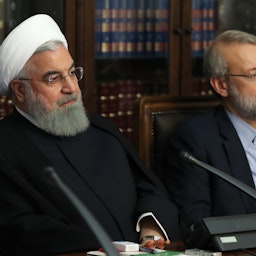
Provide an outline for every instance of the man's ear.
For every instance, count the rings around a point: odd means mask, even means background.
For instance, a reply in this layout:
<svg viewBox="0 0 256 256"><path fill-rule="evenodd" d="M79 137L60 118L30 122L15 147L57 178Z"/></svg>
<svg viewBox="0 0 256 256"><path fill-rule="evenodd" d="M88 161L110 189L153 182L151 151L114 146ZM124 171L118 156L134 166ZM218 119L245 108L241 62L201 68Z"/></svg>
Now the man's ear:
<svg viewBox="0 0 256 256"><path fill-rule="evenodd" d="M229 96L228 85L226 81L223 77L211 77L210 80L211 85L216 92L217 93L223 97L227 97Z"/></svg>
<svg viewBox="0 0 256 256"><path fill-rule="evenodd" d="M11 82L11 86L12 90L16 97L19 102L24 102L25 100L25 85L19 80L15 79Z"/></svg>

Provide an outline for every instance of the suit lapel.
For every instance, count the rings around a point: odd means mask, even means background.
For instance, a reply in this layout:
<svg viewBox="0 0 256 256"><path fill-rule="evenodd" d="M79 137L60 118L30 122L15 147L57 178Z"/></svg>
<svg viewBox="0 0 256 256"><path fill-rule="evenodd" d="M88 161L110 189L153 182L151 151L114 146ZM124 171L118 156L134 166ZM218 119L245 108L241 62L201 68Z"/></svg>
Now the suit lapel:
<svg viewBox="0 0 256 256"><path fill-rule="evenodd" d="M247 159L245 152L238 136L230 120L225 112L223 107L219 113L218 112L217 119L220 128L220 132L224 139L223 145L225 149L227 158L229 162L231 171L233 176L234 177L253 188L255 188L250 168ZM242 202L243 201L248 212L252 211L252 207L251 197L244 193L241 193ZM255 207L254 212L256 209L256 205Z"/></svg>

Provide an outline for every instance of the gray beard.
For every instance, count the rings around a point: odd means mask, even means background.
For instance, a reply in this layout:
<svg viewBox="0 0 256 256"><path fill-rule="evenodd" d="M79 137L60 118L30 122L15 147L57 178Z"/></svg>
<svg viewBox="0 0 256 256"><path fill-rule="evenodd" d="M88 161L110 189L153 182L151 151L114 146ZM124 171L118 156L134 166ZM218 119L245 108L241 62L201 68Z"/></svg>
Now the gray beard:
<svg viewBox="0 0 256 256"><path fill-rule="evenodd" d="M55 110L48 110L40 97L36 96L30 88L26 87L29 90L26 90L26 97L27 101L26 104L27 114L33 118L39 128L51 134L58 136L67 137L74 136L84 131L88 128L89 124L89 120L86 114L81 97L76 94L69 95L65 97L65 101L73 99L77 99L76 103L72 105L65 107L60 108L58 107L61 102L58 102Z"/></svg>
<svg viewBox="0 0 256 256"><path fill-rule="evenodd" d="M249 95L249 96L245 98L245 97L240 95L235 86L234 87L232 83L229 84L229 89L230 99L232 103L235 107L239 114L243 117L249 120L255 120L256 118L256 98L254 98Z"/></svg>

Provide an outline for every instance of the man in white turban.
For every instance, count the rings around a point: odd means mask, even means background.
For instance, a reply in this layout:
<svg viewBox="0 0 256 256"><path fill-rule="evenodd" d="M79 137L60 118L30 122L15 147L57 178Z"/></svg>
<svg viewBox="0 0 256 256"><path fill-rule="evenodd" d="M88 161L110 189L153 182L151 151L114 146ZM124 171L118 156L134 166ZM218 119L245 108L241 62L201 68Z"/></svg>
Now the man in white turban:
<svg viewBox="0 0 256 256"><path fill-rule="evenodd" d="M0 121L0 231L0 249L6 255L50 255L95 250L102 246L88 226L60 190L47 182L43 177L43 170L48 166L52 166L63 181L88 208L107 232L111 240L125 240L137 242L142 238L142 245L163 247L173 241L179 240L178 215L175 206L171 203L163 186L154 174L146 170L133 150L116 127L106 119L97 115L87 115L82 102L78 81L83 78L83 67L77 67L68 50L66 39L53 19L47 15L35 15L24 21L7 36L0 48L0 92L11 95L14 103L14 110L12 114Z"/></svg>
<svg viewBox="0 0 256 256"><path fill-rule="evenodd" d="M6 94L8 90L9 83L17 76L25 64L33 54L37 48L37 47L46 42L49 41L49 37L52 40L58 40L62 42L67 49L68 45L64 35L63 35L55 21L47 15L40 14L29 18L10 32L8 36L3 42L0 48L0 94Z"/></svg>

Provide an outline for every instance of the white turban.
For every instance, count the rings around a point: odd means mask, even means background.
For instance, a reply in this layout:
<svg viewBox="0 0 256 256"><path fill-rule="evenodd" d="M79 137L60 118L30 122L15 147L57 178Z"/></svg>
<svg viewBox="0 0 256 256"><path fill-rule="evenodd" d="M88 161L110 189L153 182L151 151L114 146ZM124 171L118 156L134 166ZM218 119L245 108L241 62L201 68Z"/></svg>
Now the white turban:
<svg viewBox="0 0 256 256"><path fill-rule="evenodd" d="M39 14L32 16L21 23L17 27L13 29L5 39L0 47L0 94L7 94L9 84L19 73L38 47L50 40L57 40L63 42L64 46L68 49L68 45L66 39L56 22L49 16L45 14Z"/></svg>

